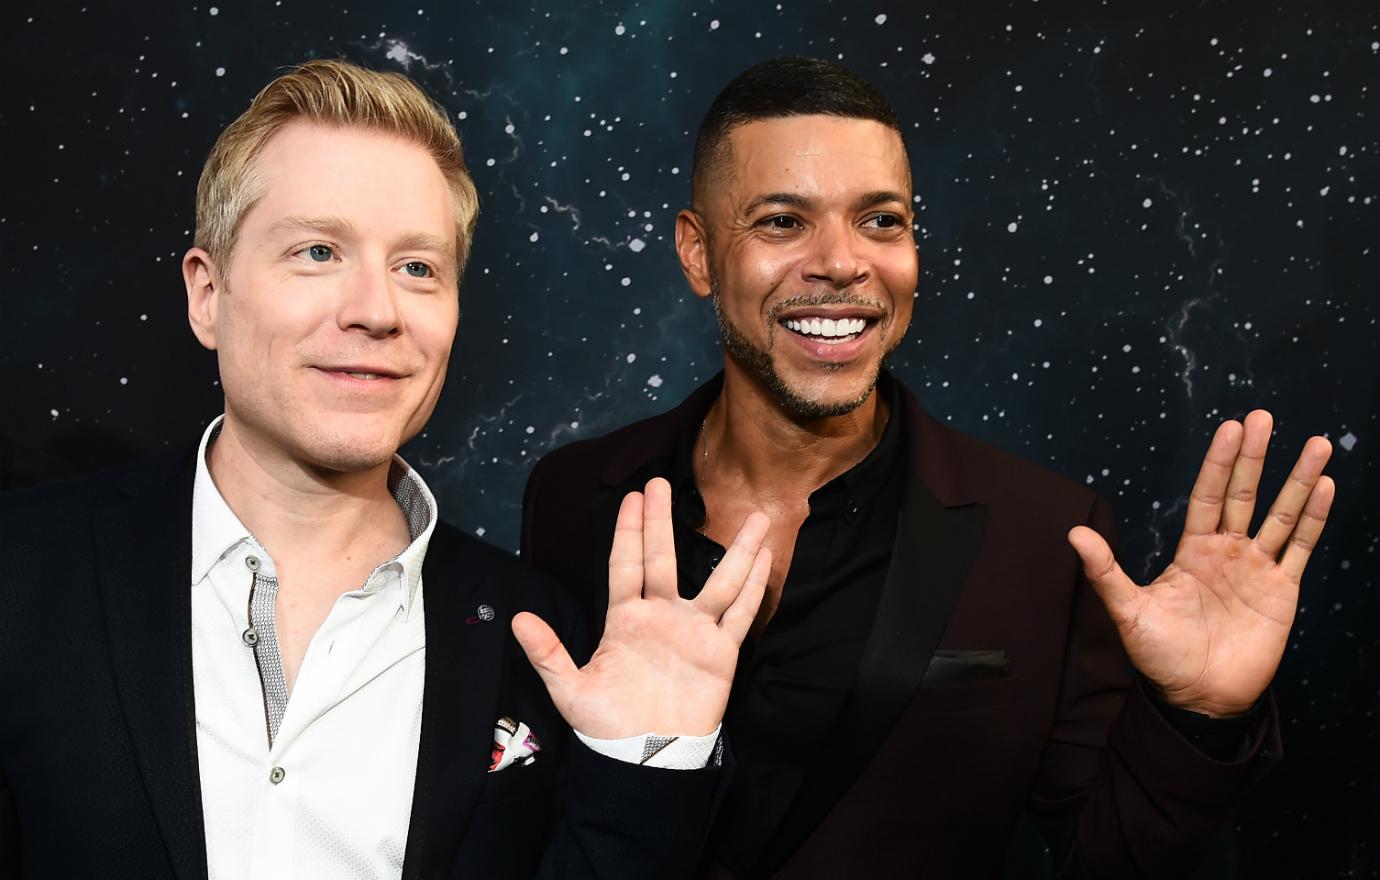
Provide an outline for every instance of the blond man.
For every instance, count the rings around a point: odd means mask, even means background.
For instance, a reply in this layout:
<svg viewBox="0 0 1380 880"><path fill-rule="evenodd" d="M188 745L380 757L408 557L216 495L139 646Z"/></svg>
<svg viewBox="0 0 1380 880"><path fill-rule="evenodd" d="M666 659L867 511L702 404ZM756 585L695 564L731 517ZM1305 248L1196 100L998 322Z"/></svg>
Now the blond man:
<svg viewBox="0 0 1380 880"><path fill-rule="evenodd" d="M515 560L441 523L433 495L395 451L425 425L441 390L458 320L458 289L478 208L454 127L408 79L321 60L274 79L217 141L198 186L196 243L182 261L191 331L218 359L226 412L185 448L125 472L0 499L0 528L10 560L0 581L0 876L50 877L377 877L674 876L693 868L724 781L718 732L740 644L755 614L770 566L764 516L755 516L694 602L677 596L667 486L660 480L625 500L609 565L610 601L603 639L590 656L574 610Z"/></svg>

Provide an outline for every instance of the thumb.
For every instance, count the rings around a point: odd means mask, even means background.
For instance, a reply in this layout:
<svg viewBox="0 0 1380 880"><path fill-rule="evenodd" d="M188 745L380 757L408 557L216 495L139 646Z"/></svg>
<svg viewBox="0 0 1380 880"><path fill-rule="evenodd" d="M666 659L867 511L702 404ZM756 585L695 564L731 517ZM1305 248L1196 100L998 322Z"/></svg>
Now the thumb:
<svg viewBox="0 0 1380 880"><path fill-rule="evenodd" d="M545 685L553 700L558 706L562 704L562 697L569 688L578 670L568 653L551 627L538 616L529 612L521 612L512 619L512 631L527 657Z"/></svg>
<svg viewBox="0 0 1380 880"><path fill-rule="evenodd" d="M1129 608L1141 598L1140 589L1125 573L1116 561L1113 552L1105 539L1094 530L1085 526L1077 526L1068 533L1067 539L1082 560L1084 574L1100 597L1114 620L1123 620L1130 616Z"/></svg>

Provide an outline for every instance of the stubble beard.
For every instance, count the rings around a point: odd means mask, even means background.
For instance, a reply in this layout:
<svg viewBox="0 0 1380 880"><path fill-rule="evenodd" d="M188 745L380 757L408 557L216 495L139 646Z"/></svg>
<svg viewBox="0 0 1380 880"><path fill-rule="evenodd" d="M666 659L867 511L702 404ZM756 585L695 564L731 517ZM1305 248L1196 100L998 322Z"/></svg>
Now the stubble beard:
<svg viewBox="0 0 1380 880"><path fill-rule="evenodd" d="M864 404L871 395L878 381L882 364L891 350L886 351L875 366L864 390L854 397L841 400L817 400L802 395L777 372L770 351L757 346L731 322L723 309L718 278L710 275L711 298L726 352L749 372L768 392L777 406L793 419L808 420L836 417L852 413ZM778 304L772 314L790 307L844 303L880 306L875 300L864 300L845 291L836 291L791 298ZM838 371L844 365L831 363L823 365L826 371ZM890 322L889 314L883 318L879 330L883 330Z"/></svg>

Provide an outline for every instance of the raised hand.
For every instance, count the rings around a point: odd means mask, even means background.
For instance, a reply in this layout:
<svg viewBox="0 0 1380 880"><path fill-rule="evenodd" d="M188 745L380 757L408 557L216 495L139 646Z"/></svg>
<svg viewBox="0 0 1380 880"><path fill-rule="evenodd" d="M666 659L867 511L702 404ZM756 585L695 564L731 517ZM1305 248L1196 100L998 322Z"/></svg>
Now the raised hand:
<svg viewBox="0 0 1380 880"><path fill-rule="evenodd" d="M1276 673L1297 608L1301 575L1324 526L1336 490L1332 479L1321 474L1332 450L1327 439L1316 436L1309 439L1253 540L1248 534L1273 421L1268 411L1256 410L1244 422L1224 421L1214 436L1190 496L1184 531L1172 563L1147 587L1139 587L1119 568L1105 539L1082 525L1070 531L1068 539L1083 560L1085 573L1105 603L1133 665L1171 704L1217 717L1242 714L1256 702Z"/></svg>
<svg viewBox="0 0 1380 880"><path fill-rule="evenodd" d="M666 479L649 481L645 492L626 495L619 512L609 564L609 604L603 638L587 665L577 668L549 625L527 611L513 618L514 634L545 684L556 708L573 728L592 738L611 739L644 734L702 736L711 733L722 719L743 639L754 619L763 596L771 563L770 551L762 546L770 522L763 513L752 513L697 597L691 601L679 597L671 512L671 491Z"/></svg>

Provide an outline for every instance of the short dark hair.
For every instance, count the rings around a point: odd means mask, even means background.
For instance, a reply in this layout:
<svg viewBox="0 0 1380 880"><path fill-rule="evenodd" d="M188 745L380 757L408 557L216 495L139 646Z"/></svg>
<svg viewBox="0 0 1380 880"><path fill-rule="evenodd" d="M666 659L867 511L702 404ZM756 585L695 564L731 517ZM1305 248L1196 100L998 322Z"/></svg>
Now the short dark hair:
<svg viewBox="0 0 1380 880"><path fill-rule="evenodd" d="M715 98L699 127L693 160L692 189L697 203L717 164L727 158L729 133L739 125L758 120L817 114L879 122L903 135L900 120L877 88L853 71L825 60L802 57L785 57L758 63L734 78Z"/></svg>

